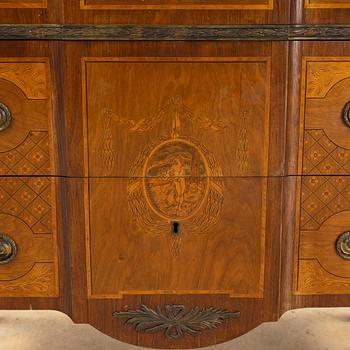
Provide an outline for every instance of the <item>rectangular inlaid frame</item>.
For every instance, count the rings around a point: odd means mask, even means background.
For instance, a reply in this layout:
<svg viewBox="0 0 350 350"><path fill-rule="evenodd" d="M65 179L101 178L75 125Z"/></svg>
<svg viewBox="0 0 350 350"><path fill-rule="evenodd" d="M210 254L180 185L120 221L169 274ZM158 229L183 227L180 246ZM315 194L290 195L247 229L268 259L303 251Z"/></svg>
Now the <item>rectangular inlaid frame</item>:
<svg viewBox="0 0 350 350"><path fill-rule="evenodd" d="M249 1L241 0L233 0L231 4L225 3L221 3L218 1L205 0L202 4L196 4L196 2L192 0L186 0L187 4L173 4L163 5L150 2L150 4L143 4L141 0L139 4L126 4L126 1L120 0L115 0L113 4L109 1L99 0L80 0L80 8L83 10L119 10L128 9L141 10L145 9L164 10L174 10L178 9L193 10L199 9L206 10L267 10L273 10L274 6L274 0L261 0L260 2L248 0Z"/></svg>
<svg viewBox="0 0 350 350"><path fill-rule="evenodd" d="M1 0L0 1L0 8L16 8L20 9L33 8L47 8L47 0L37 0L21 1Z"/></svg>
<svg viewBox="0 0 350 350"><path fill-rule="evenodd" d="M191 58L187 57L125 57L121 58L111 57L84 57L81 59L82 75L82 101L83 123L84 147L84 170L85 174L84 185L85 227L87 288L87 297L90 299L120 299L128 295L183 295L189 293L195 295L228 295L232 298L264 298L265 272L265 258L266 232L267 212L268 164L270 109L270 96L271 62L271 57L195 57ZM178 290L174 291L166 290L148 290L126 291L120 291L116 294L101 294L95 295L92 291L91 242L90 215L90 192L89 169L89 157L88 152L89 148L87 102L87 89L86 62L245 62L265 62L267 74L266 88L265 121L264 159L266 160L264 164L264 170L265 176L261 179L262 183L262 206L261 211L260 260L259 292L252 294L238 294L228 290Z"/></svg>
<svg viewBox="0 0 350 350"><path fill-rule="evenodd" d="M337 1L331 0L327 1L311 0L305 0L305 8L310 9L342 9L350 8L350 1Z"/></svg>

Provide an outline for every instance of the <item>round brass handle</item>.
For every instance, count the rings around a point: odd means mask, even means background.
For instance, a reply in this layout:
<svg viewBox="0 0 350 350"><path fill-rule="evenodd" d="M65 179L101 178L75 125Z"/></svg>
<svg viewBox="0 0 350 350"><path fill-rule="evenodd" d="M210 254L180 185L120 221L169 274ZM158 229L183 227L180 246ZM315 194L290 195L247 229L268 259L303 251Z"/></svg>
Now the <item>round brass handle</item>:
<svg viewBox="0 0 350 350"><path fill-rule="evenodd" d="M17 246L15 242L11 237L4 235L0 235L0 264L6 264L13 260L15 257L17 253Z"/></svg>
<svg viewBox="0 0 350 350"><path fill-rule="evenodd" d="M336 242L336 246L337 254L344 259L349 260L350 260L350 231L346 231L348 232L345 232L339 236Z"/></svg>
<svg viewBox="0 0 350 350"><path fill-rule="evenodd" d="M12 116L10 109L4 104L2 103L0 103L0 131L6 130L10 125L11 124Z"/></svg>

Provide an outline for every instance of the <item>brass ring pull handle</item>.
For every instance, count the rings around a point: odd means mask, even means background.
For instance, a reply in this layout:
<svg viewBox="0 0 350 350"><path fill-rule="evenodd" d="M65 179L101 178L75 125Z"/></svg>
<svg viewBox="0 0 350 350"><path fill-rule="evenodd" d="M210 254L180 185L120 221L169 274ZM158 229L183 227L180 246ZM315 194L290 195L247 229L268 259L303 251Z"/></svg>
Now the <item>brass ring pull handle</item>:
<svg viewBox="0 0 350 350"><path fill-rule="evenodd" d="M346 260L350 260L350 231L346 231L348 232L345 232L339 236L336 242L336 246L337 254L341 257Z"/></svg>
<svg viewBox="0 0 350 350"><path fill-rule="evenodd" d="M4 235L0 235L0 264L6 264L13 260L15 257L17 253L17 246L14 240L8 236Z"/></svg>
<svg viewBox="0 0 350 350"><path fill-rule="evenodd" d="M2 103L0 103L0 131L6 130L10 125L11 124L12 116L10 109L4 104Z"/></svg>

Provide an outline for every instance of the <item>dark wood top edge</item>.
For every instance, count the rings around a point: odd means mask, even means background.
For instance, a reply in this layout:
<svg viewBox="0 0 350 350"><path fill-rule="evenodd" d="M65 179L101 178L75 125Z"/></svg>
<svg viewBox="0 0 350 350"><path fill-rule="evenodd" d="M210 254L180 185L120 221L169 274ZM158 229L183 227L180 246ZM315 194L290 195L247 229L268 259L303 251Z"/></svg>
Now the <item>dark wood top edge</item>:
<svg viewBox="0 0 350 350"><path fill-rule="evenodd" d="M234 26L224 25L191 26L175 25L78 25L71 24L67 25L50 24L38 25L34 25L2 24L0 27L0 40L70 40L74 41L95 40L141 40L202 41L238 40L249 41L283 41L306 40L350 40L350 25L238 25Z"/></svg>

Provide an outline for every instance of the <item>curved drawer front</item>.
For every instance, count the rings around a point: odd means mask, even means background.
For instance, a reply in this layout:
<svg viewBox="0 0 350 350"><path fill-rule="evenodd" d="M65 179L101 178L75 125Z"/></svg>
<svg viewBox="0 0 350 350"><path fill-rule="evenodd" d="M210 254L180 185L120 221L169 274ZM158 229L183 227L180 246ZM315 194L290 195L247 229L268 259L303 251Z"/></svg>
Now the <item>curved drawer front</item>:
<svg viewBox="0 0 350 350"><path fill-rule="evenodd" d="M49 71L49 65L46 59L29 59L0 59L0 175L46 175L53 174L54 170L50 160L51 118L51 101Z"/></svg>
<svg viewBox="0 0 350 350"><path fill-rule="evenodd" d="M0 181L0 253L0 289L0 296L16 297L20 296L24 297L35 296L41 297L58 296L57 273L55 218L55 180L44 177L10 178L2 177Z"/></svg>

